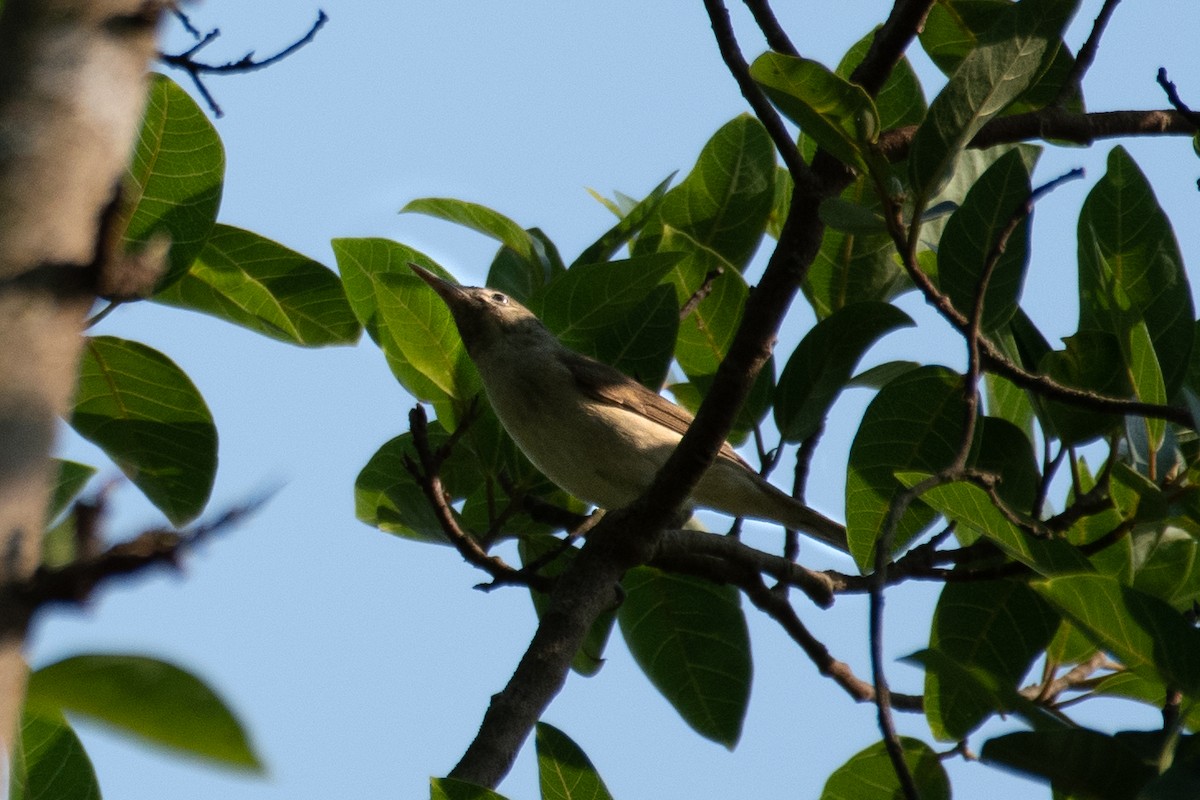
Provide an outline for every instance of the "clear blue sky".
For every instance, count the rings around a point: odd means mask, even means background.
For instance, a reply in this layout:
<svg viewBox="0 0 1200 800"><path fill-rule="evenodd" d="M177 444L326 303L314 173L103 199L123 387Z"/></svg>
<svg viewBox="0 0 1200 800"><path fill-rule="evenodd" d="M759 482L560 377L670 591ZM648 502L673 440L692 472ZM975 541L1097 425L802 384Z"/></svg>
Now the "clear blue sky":
<svg viewBox="0 0 1200 800"><path fill-rule="evenodd" d="M221 464L211 508L221 510L282 481L285 487L253 521L202 548L179 577L159 574L105 590L83 613L56 612L37 625L30 657L35 666L81 651L136 652L166 658L194 670L220 691L244 720L270 770L266 780L221 772L79 725L108 798L424 798L429 776L447 772L472 738L491 694L503 686L534 629L529 597L519 589L473 592L482 577L449 549L409 543L368 528L354 519L351 486L375 448L404 429L411 400L394 381L374 345L317 351L295 349L198 315L141 304L113 313L98 331L144 341L172 357L202 389L219 427ZM332 266L331 237L388 236L426 251L466 282L480 281L493 243L438 221L395 213L410 198L434 195L476 200L547 232L570 257L611 224L611 217L584 189L642 195L673 170L687 171L709 134L745 107L717 54L700 2L617 0L603 3L325 0L330 22L309 47L271 70L208 83L228 115L217 123L229 160L220 220L262 233ZM694 736L636 669L616 634L597 678L572 677L545 716L585 748L617 798L817 796L828 773L878 737L871 706L856 706L814 668L777 627L750 612L755 664L753 696L742 742L734 753ZM1200 66L1193 53L1200 3L1123 3L1085 87L1092 110L1163 107L1154 72L1163 66L1200 107ZM1092 150L1062 149L1046 153L1035 182L1083 164L1089 177L1060 189L1039 206L1026 305L1050 337L1074 332L1074 229L1080 201L1101 173L1109 143ZM214 60L274 52L309 27L319 6L294 0L268 4L213 0L190 9L198 26L225 31L205 55ZM1200 258L1198 161L1186 139L1130 144L1175 224L1186 257ZM778 3L799 50L830 65L887 12L889 2ZM840 404L816 464L810 498L825 511L841 518L845 450L869 394L856 389ZM805 622L840 657L866 676L865 602L843 597L830 612L799 606ZM888 651L898 658L924 645L935 586L901 588L888 604ZM960 345L911 297L904 307L922 318L922 332L897 337L872 360L901 357L961 365ZM948 765L961 797L1019 796L1032 788L1018 779L956 760ZM159 519L129 485L115 496L114 534L133 533ZM515 799L538 796L531 742L500 791ZM1111 703L1090 716L1096 724L1155 725L1155 712ZM1087 0L1067 39L1077 48L1101 3ZM896 664L890 672L897 690L919 690L919 674ZM68 437L63 453L96 464L106 463L86 444ZM795 342L811 318L798 308L782 338ZM850 566L813 545L806 556L814 566ZM940 82L918 50L913 51L930 97ZM734 9L750 56L762 50L738 7ZM903 731L929 738L922 718L907 716ZM770 547L778 533L755 526L753 540ZM170 47L187 46L176 30Z"/></svg>

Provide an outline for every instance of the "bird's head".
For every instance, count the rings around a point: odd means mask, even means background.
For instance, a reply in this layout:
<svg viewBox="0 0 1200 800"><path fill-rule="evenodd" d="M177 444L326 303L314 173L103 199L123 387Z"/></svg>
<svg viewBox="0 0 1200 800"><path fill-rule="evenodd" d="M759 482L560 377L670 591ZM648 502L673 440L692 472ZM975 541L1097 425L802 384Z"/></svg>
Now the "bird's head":
<svg viewBox="0 0 1200 800"><path fill-rule="evenodd" d="M436 292L449 309L469 354L475 359L489 347L501 341L527 337L540 338L551 335L531 311L504 293L487 287L464 287L446 281L425 268L409 262L410 269Z"/></svg>

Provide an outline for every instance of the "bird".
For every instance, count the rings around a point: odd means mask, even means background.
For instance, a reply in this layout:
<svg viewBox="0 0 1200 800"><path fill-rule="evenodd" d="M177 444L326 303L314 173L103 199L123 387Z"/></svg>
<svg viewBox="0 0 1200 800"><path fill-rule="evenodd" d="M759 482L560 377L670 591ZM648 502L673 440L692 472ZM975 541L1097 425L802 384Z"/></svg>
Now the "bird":
<svg viewBox="0 0 1200 800"><path fill-rule="evenodd" d="M502 426L529 460L551 481L577 498L606 510L629 505L645 492L694 419L689 412L611 366L568 348L527 308L508 295L493 288L459 286L410 261L409 268L433 290L449 310L468 354L478 371L486 395ZM847 551L845 528L770 484L724 441L714 461L693 489L686 505L713 509L733 516L772 521L807 534L842 551Z"/></svg>

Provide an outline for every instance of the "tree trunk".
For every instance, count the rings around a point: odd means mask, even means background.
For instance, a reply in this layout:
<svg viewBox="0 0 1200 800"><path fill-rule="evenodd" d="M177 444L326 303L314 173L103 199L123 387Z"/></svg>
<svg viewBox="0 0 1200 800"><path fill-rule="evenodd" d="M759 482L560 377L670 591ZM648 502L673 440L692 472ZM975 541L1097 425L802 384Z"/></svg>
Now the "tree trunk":
<svg viewBox="0 0 1200 800"><path fill-rule="evenodd" d="M160 3L138 0L4 0L0 18L0 200L0 597L37 568L52 475L50 458L59 418L68 412L76 380L82 328L105 265L102 224L129 160L145 101L147 65L154 54ZM23 702L26 668L21 654L30 610L12 602L0 606L0 766L6 766ZM0 769L6 784L8 769Z"/></svg>

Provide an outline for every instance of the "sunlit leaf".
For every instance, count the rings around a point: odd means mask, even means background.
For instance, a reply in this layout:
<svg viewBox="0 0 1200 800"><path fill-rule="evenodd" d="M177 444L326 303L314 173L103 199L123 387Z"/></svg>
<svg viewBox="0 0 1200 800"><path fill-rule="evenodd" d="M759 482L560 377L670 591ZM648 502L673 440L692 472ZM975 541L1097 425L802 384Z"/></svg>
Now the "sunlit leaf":
<svg viewBox="0 0 1200 800"><path fill-rule="evenodd" d="M209 314L277 339L305 346L355 343L361 329L346 299L345 292L337 275L319 263L257 234L227 225L218 224L186 274L153 297L156 301Z"/></svg>
<svg viewBox="0 0 1200 800"><path fill-rule="evenodd" d="M128 211L123 243L127 249L138 251L155 235L164 234L170 237L169 266L158 286L165 287L182 277L201 250L214 225L222 194L225 163L224 149L219 136L204 112L184 90L165 76L151 73L147 105L142 126L127 176L122 201Z"/></svg>

